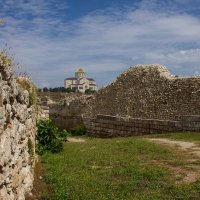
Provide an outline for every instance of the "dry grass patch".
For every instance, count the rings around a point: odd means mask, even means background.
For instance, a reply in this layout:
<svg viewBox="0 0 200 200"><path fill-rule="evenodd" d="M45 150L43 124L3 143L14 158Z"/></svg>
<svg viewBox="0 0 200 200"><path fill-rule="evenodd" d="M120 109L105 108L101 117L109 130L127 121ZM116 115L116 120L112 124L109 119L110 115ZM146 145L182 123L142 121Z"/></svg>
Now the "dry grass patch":
<svg viewBox="0 0 200 200"><path fill-rule="evenodd" d="M94 165L89 167L91 167L91 169L100 170L108 170L114 168L111 166L96 166Z"/></svg>

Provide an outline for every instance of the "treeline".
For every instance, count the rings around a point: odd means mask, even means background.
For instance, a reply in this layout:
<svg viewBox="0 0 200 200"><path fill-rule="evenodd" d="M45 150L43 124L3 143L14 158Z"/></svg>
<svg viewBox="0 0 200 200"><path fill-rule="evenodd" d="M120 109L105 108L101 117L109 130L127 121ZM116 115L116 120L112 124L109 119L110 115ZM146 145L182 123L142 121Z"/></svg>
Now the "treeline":
<svg viewBox="0 0 200 200"><path fill-rule="evenodd" d="M70 89L72 88L68 88L60 87L51 88L43 87L45 88L40 88L39 87L38 92L60 92L73 93L78 92L76 88ZM84 92L87 94L91 94L95 92L96 91L90 90L92 89L88 89Z"/></svg>
<svg viewBox="0 0 200 200"><path fill-rule="evenodd" d="M45 88L39 88L38 91L41 92L74 92L76 91L70 88L59 87L51 88L43 87Z"/></svg>

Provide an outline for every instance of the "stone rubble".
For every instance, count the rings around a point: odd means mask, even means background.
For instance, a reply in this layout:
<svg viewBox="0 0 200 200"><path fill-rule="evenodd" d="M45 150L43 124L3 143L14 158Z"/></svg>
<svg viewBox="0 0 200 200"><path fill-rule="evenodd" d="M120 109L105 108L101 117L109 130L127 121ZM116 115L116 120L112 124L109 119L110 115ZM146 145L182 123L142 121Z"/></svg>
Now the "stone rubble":
<svg viewBox="0 0 200 200"><path fill-rule="evenodd" d="M131 67L119 76L115 81L98 91L95 95L94 99L89 103L85 113L85 117L94 117L99 114L106 115L120 116L136 118L151 119L174 120L179 120L181 116L188 115L200 115L200 77L194 77L180 78L170 74L166 67L156 64L154 65L138 65L134 67Z"/></svg>

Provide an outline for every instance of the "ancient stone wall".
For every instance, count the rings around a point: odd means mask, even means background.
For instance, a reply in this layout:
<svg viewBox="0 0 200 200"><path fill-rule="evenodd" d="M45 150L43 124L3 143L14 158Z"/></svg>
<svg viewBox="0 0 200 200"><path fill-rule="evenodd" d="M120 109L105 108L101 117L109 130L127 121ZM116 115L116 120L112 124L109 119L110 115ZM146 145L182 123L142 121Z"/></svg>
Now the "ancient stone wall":
<svg viewBox="0 0 200 200"><path fill-rule="evenodd" d="M53 93L48 93L45 97L42 93L38 98L38 103L39 109L38 118L47 118L51 119L58 128L67 130L81 124L83 124L83 120L82 116L85 111L86 106L87 107L88 103L93 97L93 95L85 95L78 93L63 93L58 94L59 98L57 97L55 92Z"/></svg>
<svg viewBox="0 0 200 200"><path fill-rule="evenodd" d="M84 118L84 123L87 129L87 133L89 136L106 138L111 137L122 137L140 135L153 134L170 133L184 131L200 131L200 116L183 116L179 121L150 119L144 119L125 117L120 117L105 115L98 115L94 118Z"/></svg>
<svg viewBox="0 0 200 200"><path fill-rule="evenodd" d="M49 117L58 128L67 130L72 128L78 125L83 123L82 116L83 110L83 106L79 103L81 102L72 102L74 103L70 103L70 105L60 105L56 104L52 105L49 106Z"/></svg>
<svg viewBox="0 0 200 200"><path fill-rule="evenodd" d="M95 97L91 102L88 107L85 114L86 117L94 117L99 114L118 116L128 116L134 118L169 120L179 120L184 115L200 115L200 77L179 78L170 74L166 67L158 65L142 65L130 68L119 76L114 82L98 91Z"/></svg>
<svg viewBox="0 0 200 200"><path fill-rule="evenodd" d="M33 176L35 136L35 120L33 104L34 99L32 86L29 84L28 80L21 78L17 80L13 76L11 68L12 63L10 59L6 56L0 54L0 200L25 200L25 194L30 192L32 188ZM28 91L24 89L24 87L31 89ZM23 85L19 85L19 83Z"/></svg>

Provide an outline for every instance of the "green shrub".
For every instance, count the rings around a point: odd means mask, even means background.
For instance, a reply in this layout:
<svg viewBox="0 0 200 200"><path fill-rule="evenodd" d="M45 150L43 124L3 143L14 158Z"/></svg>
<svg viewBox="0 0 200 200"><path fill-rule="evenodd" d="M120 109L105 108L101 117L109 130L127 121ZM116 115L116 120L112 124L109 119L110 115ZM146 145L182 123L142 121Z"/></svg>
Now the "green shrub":
<svg viewBox="0 0 200 200"><path fill-rule="evenodd" d="M49 149L52 153L58 153L62 151L63 149L63 145L61 141L57 139L53 139L51 142L51 145Z"/></svg>
<svg viewBox="0 0 200 200"><path fill-rule="evenodd" d="M71 134L65 130L61 131L58 131L57 136L58 139L62 141L67 141L67 137L70 136L71 136Z"/></svg>
<svg viewBox="0 0 200 200"><path fill-rule="evenodd" d="M37 133L36 138L37 142L36 151L39 155L42 155L45 151L49 151L53 153L57 153L61 151L62 151L63 147L62 141L66 141L67 139L67 132L65 131L59 131L59 129L55 127L52 121L53 120L45 119L41 119L37 124Z"/></svg>
<svg viewBox="0 0 200 200"><path fill-rule="evenodd" d="M86 127L83 125L79 125L75 127L71 129L70 128L70 132L72 136L81 136L86 134Z"/></svg>
<svg viewBox="0 0 200 200"><path fill-rule="evenodd" d="M36 153L39 155L43 155L46 150L46 147L39 144L37 144L35 148Z"/></svg>

